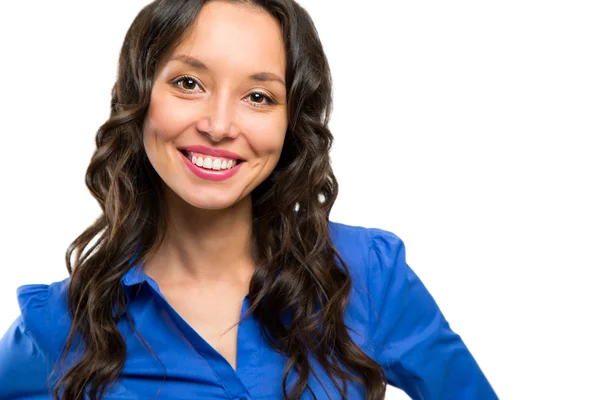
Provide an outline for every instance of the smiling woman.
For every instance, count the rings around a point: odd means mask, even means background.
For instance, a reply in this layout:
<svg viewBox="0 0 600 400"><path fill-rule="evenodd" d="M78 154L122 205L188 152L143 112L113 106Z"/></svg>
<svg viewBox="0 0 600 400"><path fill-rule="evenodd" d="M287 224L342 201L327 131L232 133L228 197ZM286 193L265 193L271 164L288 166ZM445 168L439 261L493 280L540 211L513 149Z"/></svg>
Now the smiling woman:
<svg viewBox="0 0 600 400"><path fill-rule="evenodd" d="M328 157L333 138L328 126L332 92L329 67L317 33L307 12L292 0L222 1L156 0L141 10L128 31L121 51L118 76L112 92L111 117L97 130L96 149L86 173L86 184L102 208L102 215L70 245L66 254L69 279L48 285L25 285L18 290L22 314L9 329L0 343L0 398L10 398L101 399L199 398L204 399L383 399L386 383L400 388L416 399L493 399L497 397L460 337L452 331L427 289L406 263L404 245L396 235L381 229L357 227L328 220L339 188Z"/></svg>
<svg viewBox="0 0 600 400"><path fill-rule="evenodd" d="M250 209L251 200L249 194L270 175L279 160L287 128L287 109L285 80L286 68L286 51L278 21L258 6L223 2L208 2L181 42L157 67L143 135L146 154L168 191L173 191L189 209L223 209L233 204ZM212 143L224 143L213 151L207 146L192 149L188 146L199 146L207 141L199 139L199 132L207 135ZM178 150L187 146L188 151L183 158ZM223 151L231 152L228 158Z"/></svg>

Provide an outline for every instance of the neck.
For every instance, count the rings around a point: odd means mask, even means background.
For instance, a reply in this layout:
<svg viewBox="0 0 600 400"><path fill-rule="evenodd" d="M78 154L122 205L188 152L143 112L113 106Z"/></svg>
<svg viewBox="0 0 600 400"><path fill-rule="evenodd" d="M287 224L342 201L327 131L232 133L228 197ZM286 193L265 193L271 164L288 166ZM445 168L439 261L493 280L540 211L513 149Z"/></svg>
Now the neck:
<svg viewBox="0 0 600 400"><path fill-rule="evenodd" d="M167 210L167 226L165 238L157 247L144 265L145 272L162 285L196 284L218 284L218 283L247 285L254 269L251 250L252 236L252 203L249 195L228 209L216 210L199 209L190 205L170 190L165 190L165 202Z"/></svg>

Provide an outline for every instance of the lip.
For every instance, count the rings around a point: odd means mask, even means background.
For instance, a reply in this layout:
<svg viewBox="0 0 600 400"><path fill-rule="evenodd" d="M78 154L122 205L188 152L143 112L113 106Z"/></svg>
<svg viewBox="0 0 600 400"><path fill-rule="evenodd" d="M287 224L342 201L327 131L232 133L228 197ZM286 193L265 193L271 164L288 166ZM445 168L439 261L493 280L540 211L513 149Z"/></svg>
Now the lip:
<svg viewBox="0 0 600 400"><path fill-rule="evenodd" d="M240 160L244 161L241 156L233 152L228 151L219 149L216 149L200 145L191 145L178 148L181 151L189 151L199 153L210 156L218 157L222 157L236 160Z"/></svg>
<svg viewBox="0 0 600 400"><path fill-rule="evenodd" d="M180 153L183 161L191 172L198 177L203 179L215 181L222 181L230 178L234 176L239 170L244 163L245 162L238 162L238 164L231 169L223 170L208 170L200 168L195 165L188 159L186 155L181 152Z"/></svg>

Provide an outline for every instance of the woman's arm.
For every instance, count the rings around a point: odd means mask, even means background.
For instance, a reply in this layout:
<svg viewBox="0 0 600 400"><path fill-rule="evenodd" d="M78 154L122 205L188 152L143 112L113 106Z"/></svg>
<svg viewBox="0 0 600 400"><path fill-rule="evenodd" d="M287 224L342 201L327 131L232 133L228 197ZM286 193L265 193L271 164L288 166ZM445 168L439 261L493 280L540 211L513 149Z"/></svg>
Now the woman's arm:
<svg viewBox="0 0 600 400"><path fill-rule="evenodd" d="M434 300L422 282L406 263L404 245L400 238L390 232L374 229L371 233L371 245L369 279L371 293L375 307L375 314L372 320L372 336L377 347L377 360L384 367L389 384L402 389L412 398L431 400L436 399L485 400L498 398L481 370L459 335L453 332Z"/></svg>
<svg viewBox="0 0 600 400"><path fill-rule="evenodd" d="M50 395L47 380L49 373L49 366L39 349L25 328L22 316L18 317L0 340L0 399L14 399L18 398L37 399L49 399Z"/></svg>

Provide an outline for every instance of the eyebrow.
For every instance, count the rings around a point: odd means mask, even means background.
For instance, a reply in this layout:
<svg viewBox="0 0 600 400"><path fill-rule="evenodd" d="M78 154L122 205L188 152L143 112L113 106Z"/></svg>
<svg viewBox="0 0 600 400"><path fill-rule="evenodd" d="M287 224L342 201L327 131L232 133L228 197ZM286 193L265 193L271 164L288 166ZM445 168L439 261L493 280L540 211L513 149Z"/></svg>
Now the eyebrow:
<svg viewBox="0 0 600 400"><path fill-rule="evenodd" d="M168 61L176 60L184 63L190 66L195 69L200 70L208 70L207 66L203 62L196 58L191 56L182 55L178 55L173 57ZM261 82L272 81L278 82L285 86L284 80L276 74L268 72L261 72L250 75L250 79Z"/></svg>

